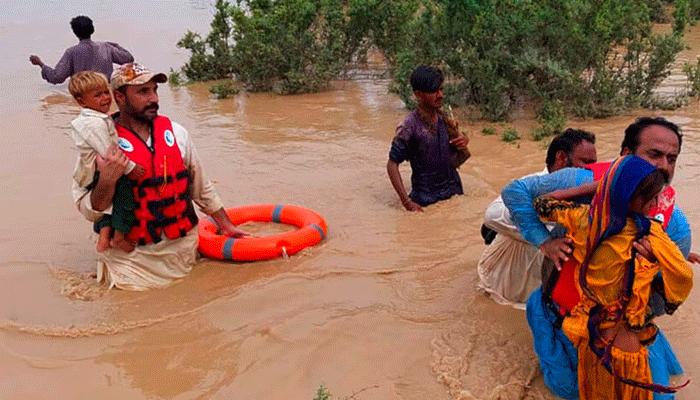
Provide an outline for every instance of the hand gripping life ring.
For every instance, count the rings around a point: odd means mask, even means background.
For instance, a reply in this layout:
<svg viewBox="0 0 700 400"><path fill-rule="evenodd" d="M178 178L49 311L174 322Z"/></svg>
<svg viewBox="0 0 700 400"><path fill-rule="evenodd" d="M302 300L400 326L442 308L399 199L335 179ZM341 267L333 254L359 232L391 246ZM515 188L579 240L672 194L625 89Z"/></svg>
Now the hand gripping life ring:
<svg viewBox="0 0 700 400"><path fill-rule="evenodd" d="M223 260L250 261L272 259L285 255L291 255L307 247L317 244L326 237L327 229L326 223L320 215L313 211L302 207L291 205L262 204L237 207L224 210L235 226L249 221L282 223L296 226L300 229L281 234L265 237L232 238L218 234L219 228L213 219L208 216L199 220L199 242L198 251L205 257Z"/></svg>

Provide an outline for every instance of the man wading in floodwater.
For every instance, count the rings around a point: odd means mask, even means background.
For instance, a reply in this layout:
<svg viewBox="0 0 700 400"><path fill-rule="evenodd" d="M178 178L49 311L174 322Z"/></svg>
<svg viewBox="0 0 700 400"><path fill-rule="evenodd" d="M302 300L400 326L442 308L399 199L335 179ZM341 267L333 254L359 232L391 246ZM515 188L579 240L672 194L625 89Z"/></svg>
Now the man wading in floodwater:
<svg viewBox="0 0 700 400"><path fill-rule="evenodd" d="M34 65L40 66L42 78L53 84L61 83L74 74L79 72L91 70L101 72L109 79L113 71L113 63L122 64L133 62L134 58L129 52L113 42L97 42L90 39L94 31L93 21L88 16L77 16L70 21L71 28L79 40L78 44L66 50L62 57L54 68L45 65L37 55L30 55L30 62Z"/></svg>
<svg viewBox="0 0 700 400"><path fill-rule="evenodd" d="M440 70L429 66L420 66L412 73L410 82L418 102L417 109L410 113L398 127L392 143L387 166L387 171L391 182L406 210L413 211L421 211L423 207L458 194L463 194L462 184L456 168L470 157L467 137L459 133L456 122L446 117L441 110L443 103L443 86L444 78ZM412 171L411 180L411 194L406 193L399 169L399 164L407 159L410 163Z"/></svg>
<svg viewBox="0 0 700 400"><path fill-rule="evenodd" d="M579 397L577 372L578 358L577 350L561 329L562 315L578 303L572 269L566 266L572 249L572 242L570 238L554 236L540 221L533 205L534 199L546 193L592 183L601 178L609 163L590 164L586 169L566 168L548 175L533 176L516 180L503 189L502 198L523 237L543 252L557 268L549 276L543 269L543 286L534 291L527 301L527 320L533 332L535 350L539 358L545 381L549 388L562 398L573 399ZM678 156L681 149L682 137L678 126L663 118L641 117L626 129L620 155L634 154L663 171L667 185L672 181ZM661 219L664 230L689 261L697 262L697 256L690 252L691 242L691 232L686 217L675 204L675 192L670 185L659 195L659 204L649 215ZM669 375L682 374L682 368L660 329L656 338L649 346L649 361L653 383L669 385ZM641 256L651 257L648 240L642 239L634 245ZM654 393L654 400L673 398L671 394ZM659 314L664 305L658 303L653 310Z"/></svg>
<svg viewBox="0 0 700 400"><path fill-rule="evenodd" d="M485 250L477 265L479 280L477 288L489 294L493 300L500 304L510 304L520 309L525 309L525 303L532 292L542 284L541 269L544 256L538 249L523 239L514 223L500 196L488 206L484 216L482 231L485 241L492 240ZM567 167L582 168L597 161L597 154L595 146L595 136L587 131L575 129L567 129L552 140L546 155L546 168L537 175L549 174Z"/></svg>
<svg viewBox="0 0 700 400"><path fill-rule="evenodd" d="M158 115L158 103L157 84L168 80L164 73L154 74L137 63L122 66L113 72L111 83L115 99L120 111L113 116L117 130L119 147L109 146L104 160L98 163L99 176L90 192L73 181L73 194L77 207L89 221L97 222L111 205L117 180L122 176L129 160L146 167L146 174L134 181L134 195L137 205L134 212L136 221L125 238L137 245L132 252L125 252L117 248L108 248L98 256L97 276L99 281L106 280L109 285L131 290L143 290L156 287L163 287L188 274L196 262L198 242L197 218L192 201L196 202L202 211L214 219L223 235L238 237L248 235L234 226L225 212L223 205L212 185L205 177L194 146L186 130L180 125L163 116Z"/></svg>

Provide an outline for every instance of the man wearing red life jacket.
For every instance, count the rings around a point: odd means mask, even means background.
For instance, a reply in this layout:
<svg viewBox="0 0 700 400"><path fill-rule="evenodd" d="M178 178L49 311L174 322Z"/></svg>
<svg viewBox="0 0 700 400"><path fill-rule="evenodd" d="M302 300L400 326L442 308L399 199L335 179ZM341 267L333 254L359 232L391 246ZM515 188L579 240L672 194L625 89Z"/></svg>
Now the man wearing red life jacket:
<svg viewBox="0 0 700 400"><path fill-rule="evenodd" d="M201 210L216 221L222 234L234 237L247 235L235 227L226 214L221 201L210 183L205 177L195 149L186 130L180 125L166 117L158 115L158 103L157 84L168 80L164 73L155 74L137 63L124 64L112 74L111 83L115 99L120 111L113 116L119 138L119 147L110 146L104 159L98 159L99 178L90 192L73 184L73 193L79 210L90 220L95 220L110 207L117 179L122 175L129 160L145 167L146 173L133 181L136 206L134 213L136 221L126 237L136 245L133 252L125 252L115 248L108 249L98 256L98 280L106 280L110 286L133 290L140 290L165 286L189 273L196 261L198 240L197 219L192 201L197 203Z"/></svg>
<svg viewBox="0 0 700 400"><path fill-rule="evenodd" d="M606 170L605 165L594 165L587 169L567 168L545 176L520 179L509 184L502 192L502 197L523 237L538 248L551 260L555 267L554 279L547 279L543 270L543 285L553 281L557 284L537 290L528 299L527 308L528 323L533 331L534 342L546 383L559 397L571 399L578 397L577 368L577 353L558 325L561 321L559 314L577 303L577 293L568 284L572 282L574 265L567 264L571 250L570 238L552 235L539 220L532 204L535 198L545 193L592 183L595 177ZM620 155L634 154L656 166L664 173L667 183L671 182L680 150L682 137L677 126L663 118L644 117L637 120L626 129ZM665 200L661 210L656 210L652 216L662 215L667 234L679 247L684 255L694 261L696 256L690 254L691 232L686 217L674 204L674 192L664 191ZM669 384L669 375L681 373L682 369L660 330L656 340L648 349L653 382L665 385ZM642 256L649 256L648 240L643 239L634 246ZM673 398L668 395L654 394L655 400ZM557 271L561 268L561 276Z"/></svg>

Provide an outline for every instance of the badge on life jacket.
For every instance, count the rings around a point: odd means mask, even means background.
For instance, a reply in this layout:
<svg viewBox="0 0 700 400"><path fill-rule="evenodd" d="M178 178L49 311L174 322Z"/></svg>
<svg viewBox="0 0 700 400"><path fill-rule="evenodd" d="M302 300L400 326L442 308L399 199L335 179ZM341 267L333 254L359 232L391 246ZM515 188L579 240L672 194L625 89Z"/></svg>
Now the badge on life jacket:
<svg viewBox="0 0 700 400"><path fill-rule="evenodd" d="M173 132L170 130L166 130L164 133L164 137L166 144L170 147L171 147L175 144L175 140Z"/></svg>
<svg viewBox="0 0 700 400"><path fill-rule="evenodd" d="M130 143L127 139L120 137L118 139L118 144L121 149L127 152L132 152L134 151L134 147L131 142Z"/></svg>

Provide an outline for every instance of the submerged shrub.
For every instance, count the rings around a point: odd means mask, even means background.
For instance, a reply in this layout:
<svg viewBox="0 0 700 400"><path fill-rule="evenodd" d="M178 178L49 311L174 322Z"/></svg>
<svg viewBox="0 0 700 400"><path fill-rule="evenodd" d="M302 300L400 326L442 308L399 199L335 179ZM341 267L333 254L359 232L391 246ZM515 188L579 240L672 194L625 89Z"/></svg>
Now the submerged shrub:
<svg viewBox="0 0 700 400"><path fill-rule="evenodd" d="M224 0L217 0L210 32L204 40L199 34L188 31L176 46L190 50L190 59L181 69L190 81L199 81L230 78L234 77L251 91L268 91L275 90L281 93L298 93L318 90L326 86L331 79L338 75L343 65L343 14L340 0L267 0L247 1L239 0L233 5Z"/></svg>
<svg viewBox="0 0 700 400"><path fill-rule="evenodd" d="M546 101L542 107L536 112L536 118L541 125L532 132L532 136L534 140L538 141L546 137L555 135L561 132L567 120L563 104L561 101L556 100L552 101Z"/></svg>
<svg viewBox="0 0 700 400"><path fill-rule="evenodd" d="M330 392L322 383L317 390L315 396L312 400L329 400L332 398Z"/></svg>
<svg viewBox="0 0 700 400"><path fill-rule="evenodd" d="M553 135L552 132L543 127L536 127L531 134L533 140L538 141L539 141L545 138Z"/></svg>
<svg viewBox="0 0 700 400"><path fill-rule="evenodd" d="M190 58L181 69L189 81L201 81L230 78L236 70L233 63L232 44L233 38L231 13L232 9L229 3L223 0L217 0L215 4L215 11L214 18L211 24L211 31L204 40L198 33L189 31L176 43L177 47L184 48L190 51Z"/></svg>
<svg viewBox="0 0 700 400"><path fill-rule="evenodd" d="M467 107L480 113L479 117L494 121L507 121L523 99L544 102L558 102L578 115L599 117L617 114L628 108L651 104L654 91L668 74L677 54L682 48L681 38L686 25L700 11L700 0L580 0L558 1L505 0L241 0L217 0L210 33L204 37L188 30L177 45L190 51L190 58L181 71L188 80L234 79L248 90L289 94L322 90L352 64L366 59L368 51L376 49L382 54L392 77L389 90L399 96L410 109L415 105L408 78L418 64L439 66L445 74L445 104ZM652 32L652 22L672 17L666 10L671 4L673 9L672 33L660 34ZM558 125L547 122L540 133L555 132Z"/></svg>
<svg viewBox="0 0 700 400"><path fill-rule="evenodd" d="M426 2L410 23L417 27L396 70L393 91L402 94L404 101L409 93L400 87L406 86L406 73L419 64L429 63L443 67L449 82L459 82L462 100L467 104L477 105L483 118L495 121L507 120L521 98L543 101L560 101L580 115L599 116L618 114L627 108L641 106L653 96L653 91L670 72L670 67L681 48L681 33L688 19L681 4L684 0L677 0L673 33L657 34L652 32L652 20L658 20L669 2L628 0L606 1L574 0L563 2L536 2L524 0L491 0L477 1L432 0Z"/></svg>
<svg viewBox="0 0 700 400"><path fill-rule="evenodd" d="M505 142L516 142L514 141L520 140L520 136L516 129L511 127L506 129L502 132L501 139Z"/></svg>
<svg viewBox="0 0 700 400"><path fill-rule="evenodd" d="M490 126L485 126L482 130L482 134L485 135L494 135L497 133L494 127Z"/></svg>
<svg viewBox="0 0 700 400"><path fill-rule="evenodd" d="M683 70L688 80L689 88L691 96L696 96L700 95L700 57L699 57L694 65L690 63L685 63Z"/></svg>
<svg viewBox="0 0 700 400"><path fill-rule="evenodd" d="M234 87L232 82L229 81L224 83L214 85L210 87L209 92L216 95L217 99L224 99L236 94L240 91Z"/></svg>
<svg viewBox="0 0 700 400"><path fill-rule="evenodd" d="M327 86L331 79L339 74L344 64L343 57L343 14L341 0L310 0L240 1L231 9L233 46L231 52L236 77L251 91L269 91L275 89L281 93L298 93L316 91Z"/></svg>
<svg viewBox="0 0 700 400"><path fill-rule="evenodd" d="M171 67L168 76L168 83L173 86L179 86L183 84L181 74L179 71L174 71Z"/></svg>

